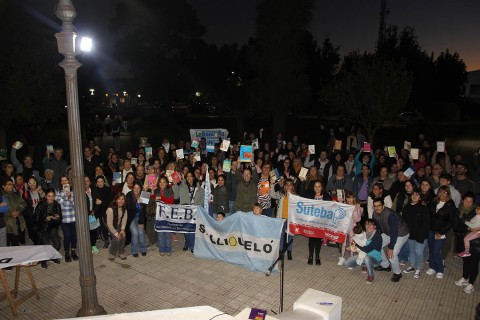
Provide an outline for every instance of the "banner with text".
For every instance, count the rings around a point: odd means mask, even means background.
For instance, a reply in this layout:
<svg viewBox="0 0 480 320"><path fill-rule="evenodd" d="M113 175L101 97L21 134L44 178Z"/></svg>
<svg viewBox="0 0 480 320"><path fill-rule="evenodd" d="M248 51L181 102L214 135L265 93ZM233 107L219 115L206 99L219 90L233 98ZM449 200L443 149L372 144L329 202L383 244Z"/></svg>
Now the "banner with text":
<svg viewBox="0 0 480 320"><path fill-rule="evenodd" d="M238 212L229 216L222 221L217 221L207 214L204 208L198 207L197 226L195 237L195 248L194 253L195 257L219 260L238 265L250 270L260 272L266 272L278 256L279 250L280 239L283 223L282 219L271 218L264 216L258 216L251 213Z"/></svg>
<svg viewBox="0 0 480 320"><path fill-rule="evenodd" d="M299 234L308 237L325 238L333 242L343 243L349 230L352 226L351 218L354 208L354 206L336 202L309 199L289 194L288 205L289 227L289 231L294 234Z"/></svg>
<svg viewBox="0 0 480 320"><path fill-rule="evenodd" d="M191 142L197 139L205 138L207 142L211 141L215 143L219 143L221 138L221 140L225 140L228 136L229 132L225 129L218 128L216 129L190 129Z"/></svg>
<svg viewBox="0 0 480 320"><path fill-rule="evenodd" d="M162 202L157 201L156 215L155 224L155 231L160 232L192 233L196 232L195 231L198 208L197 206L189 205L168 205Z"/></svg>

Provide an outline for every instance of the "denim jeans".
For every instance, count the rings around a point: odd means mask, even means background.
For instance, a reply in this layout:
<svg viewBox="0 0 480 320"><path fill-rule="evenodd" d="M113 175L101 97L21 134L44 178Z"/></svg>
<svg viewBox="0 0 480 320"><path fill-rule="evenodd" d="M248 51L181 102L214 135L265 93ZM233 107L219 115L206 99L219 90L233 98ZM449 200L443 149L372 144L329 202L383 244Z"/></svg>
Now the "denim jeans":
<svg viewBox="0 0 480 320"><path fill-rule="evenodd" d="M140 250L141 253L146 253L147 249L147 247L145 239L145 235L144 226L146 225L139 225L138 222L139 217L135 217L131 223L130 225L131 239L131 255L138 254Z"/></svg>
<svg viewBox="0 0 480 320"><path fill-rule="evenodd" d="M273 212L272 208L267 208L262 210L262 215L266 216L271 217Z"/></svg>
<svg viewBox="0 0 480 320"><path fill-rule="evenodd" d="M161 253L171 253L172 251L172 233L170 232L157 232L158 246L160 254Z"/></svg>
<svg viewBox="0 0 480 320"><path fill-rule="evenodd" d="M399 259L399 261L405 261L403 262L409 261L410 252L409 241L407 241L403 246L400 251L398 255Z"/></svg>
<svg viewBox="0 0 480 320"><path fill-rule="evenodd" d="M376 259L367 255L364 260L363 263L366 267L367 268L368 276L374 276L374 268L375 266L381 264ZM357 266L359 266L358 265L356 261L357 259L357 254L353 256L348 258L344 263L345 266L349 268L353 268Z"/></svg>
<svg viewBox="0 0 480 320"><path fill-rule="evenodd" d="M72 249L76 249L77 241L76 233L75 222L70 222L72 223L62 223L61 226L63 232L63 236L64 248L65 252L69 252Z"/></svg>
<svg viewBox="0 0 480 320"><path fill-rule="evenodd" d="M231 215L235 213L235 201L233 200L229 200L229 214L227 215Z"/></svg>
<svg viewBox="0 0 480 320"><path fill-rule="evenodd" d="M424 261L424 251L428 241L426 238L423 243L419 243L415 240L411 240L409 239L407 243L408 243L409 249L409 258L410 266L415 268L416 270L420 270Z"/></svg>
<svg viewBox="0 0 480 320"><path fill-rule="evenodd" d="M195 233L185 233L185 247L186 247L191 250L194 250L195 238Z"/></svg>
<svg viewBox="0 0 480 320"><path fill-rule="evenodd" d="M430 231L429 234L428 242L429 248L429 266L430 268L435 270L435 272L439 273L443 273L444 269L443 267L443 263L441 253L441 251L446 239L435 239L435 236L436 232L434 231Z"/></svg>
<svg viewBox="0 0 480 320"><path fill-rule="evenodd" d="M398 237L393 250L393 256L391 259L387 259L387 257L383 248L389 244L390 242L390 236L387 235L383 233L381 234L382 238L382 248L381 252L382 256L382 261L381 265L385 268L388 267L388 262L390 262L393 273L398 274L402 273L401 272L398 255L400 251L403 246L407 241L410 234L406 234L405 236L399 237L401 236Z"/></svg>
<svg viewBox="0 0 480 320"><path fill-rule="evenodd" d="M283 249L285 238L288 222L286 219L283 225L280 242L280 251L283 251ZM294 236L290 234L288 234L287 240L287 244L289 241L290 243L288 246L287 251L292 251L293 244L293 240Z"/></svg>

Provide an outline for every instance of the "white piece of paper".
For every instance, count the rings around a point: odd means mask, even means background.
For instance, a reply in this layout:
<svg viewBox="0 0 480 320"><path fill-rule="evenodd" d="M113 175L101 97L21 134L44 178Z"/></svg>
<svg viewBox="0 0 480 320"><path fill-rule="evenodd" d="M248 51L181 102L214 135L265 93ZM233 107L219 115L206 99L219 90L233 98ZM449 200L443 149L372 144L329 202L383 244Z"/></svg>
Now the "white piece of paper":
<svg viewBox="0 0 480 320"><path fill-rule="evenodd" d="M184 159L184 150L182 149L177 149L175 150L176 154L176 158L179 159Z"/></svg>
<svg viewBox="0 0 480 320"><path fill-rule="evenodd" d="M437 141L437 152L445 152L445 141Z"/></svg>
<svg viewBox="0 0 480 320"><path fill-rule="evenodd" d="M142 191L140 196L142 203L147 204L149 203L151 194L150 192Z"/></svg>
<svg viewBox="0 0 480 320"><path fill-rule="evenodd" d="M405 149L410 151L411 149L411 142L407 141L404 141L404 149Z"/></svg>
<svg viewBox="0 0 480 320"><path fill-rule="evenodd" d="M308 150L309 154L315 154L315 145L308 145Z"/></svg>
<svg viewBox="0 0 480 320"><path fill-rule="evenodd" d="M221 151L227 152L230 146L230 141L228 140L223 140L221 145L220 148Z"/></svg>
<svg viewBox="0 0 480 320"><path fill-rule="evenodd" d="M299 178L306 178L307 172L308 174L308 169L304 167L302 167L299 173Z"/></svg>
<svg viewBox="0 0 480 320"><path fill-rule="evenodd" d="M410 149L410 153L411 155L413 160L418 160L419 156L419 149L417 148L412 148Z"/></svg>

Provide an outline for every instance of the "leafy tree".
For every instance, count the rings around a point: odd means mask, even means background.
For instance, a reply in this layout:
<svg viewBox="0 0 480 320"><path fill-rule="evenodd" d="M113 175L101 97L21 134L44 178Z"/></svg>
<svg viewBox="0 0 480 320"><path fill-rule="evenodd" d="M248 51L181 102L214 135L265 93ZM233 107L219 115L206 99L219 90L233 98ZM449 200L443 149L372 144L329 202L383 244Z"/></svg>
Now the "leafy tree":
<svg viewBox="0 0 480 320"><path fill-rule="evenodd" d="M256 33L254 47L251 57L252 65L255 72L255 79L252 83L251 92L252 105L256 108L264 111L266 115L273 115L273 132L285 131L287 111L293 109L301 109L308 105L311 95L311 89L307 69L307 55L305 49L304 42L308 27L312 19L313 0L264 0L257 6Z"/></svg>
<svg viewBox="0 0 480 320"><path fill-rule="evenodd" d="M57 64L62 60L57 51L56 41L53 35L54 31L48 28L43 24L29 15L17 1L9 0L0 0L0 33L3 43L0 47L0 99L1 103L0 112L0 146L6 147L6 134L15 124L38 125L43 125L48 122L56 119L64 112L65 96L63 81L63 71Z"/></svg>
<svg viewBox="0 0 480 320"><path fill-rule="evenodd" d="M403 64L398 63L390 59L373 55L365 55L361 57L354 55L350 61L352 65L352 70L340 73L335 81L323 91L323 97L326 103L336 110L344 120L354 122L364 127L368 135L369 141L373 144L375 133L385 124L395 119L398 113L406 104L410 96L412 79L410 72L406 71Z"/></svg>
<svg viewBox="0 0 480 320"><path fill-rule="evenodd" d="M464 85L467 80L466 66L462 59L460 59L459 54L455 52L452 54L447 48L446 52L442 52L437 58L435 62L435 96L441 101L448 101L450 102L456 100L464 91Z"/></svg>

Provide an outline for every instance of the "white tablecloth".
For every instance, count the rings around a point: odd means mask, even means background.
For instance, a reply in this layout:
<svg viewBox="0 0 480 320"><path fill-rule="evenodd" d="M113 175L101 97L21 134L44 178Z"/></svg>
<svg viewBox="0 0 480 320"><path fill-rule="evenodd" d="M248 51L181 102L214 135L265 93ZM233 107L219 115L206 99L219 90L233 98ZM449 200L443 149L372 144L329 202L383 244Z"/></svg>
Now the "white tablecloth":
<svg viewBox="0 0 480 320"><path fill-rule="evenodd" d="M39 245L37 246L22 246L4 247L0 247L0 269L19 265L26 266L30 265L36 262L47 260L56 259L60 259L62 258L61 254L50 245Z"/></svg>

